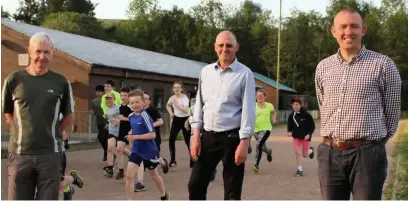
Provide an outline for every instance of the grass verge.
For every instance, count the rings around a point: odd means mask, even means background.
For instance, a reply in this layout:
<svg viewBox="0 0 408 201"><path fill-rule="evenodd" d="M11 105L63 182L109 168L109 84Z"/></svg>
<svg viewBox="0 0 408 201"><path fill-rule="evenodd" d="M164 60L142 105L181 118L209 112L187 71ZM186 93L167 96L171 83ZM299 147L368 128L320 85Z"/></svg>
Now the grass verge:
<svg viewBox="0 0 408 201"><path fill-rule="evenodd" d="M397 137L393 143L395 143L394 153L392 153L393 163L392 161L390 165L389 176L389 181L387 181L384 191L384 199L389 200L408 200L408 121L404 120L400 125L400 127L396 137Z"/></svg>
<svg viewBox="0 0 408 201"><path fill-rule="evenodd" d="M407 133L402 134L402 135L400 143L398 147L397 154L397 158L399 158L399 164L397 164L398 168L397 167L398 171L396 172L396 176L397 182L396 189L394 189L395 193L395 197L393 199L393 197L390 199L401 200L408 200L408 133Z"/></svg>

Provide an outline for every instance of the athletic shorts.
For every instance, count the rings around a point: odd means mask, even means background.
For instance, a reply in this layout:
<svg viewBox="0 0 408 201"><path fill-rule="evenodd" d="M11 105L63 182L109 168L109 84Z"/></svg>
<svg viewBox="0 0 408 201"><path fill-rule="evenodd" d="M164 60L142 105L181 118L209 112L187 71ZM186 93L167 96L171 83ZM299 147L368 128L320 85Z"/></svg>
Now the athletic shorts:
<svg viewBox="0 0 408 201"><path fill-rule="evenodd" d="M304 155L308 155L309 145L309 140L305 140L294 138L293 137L294 141L294 145L293 143L295 151L299 151L302 150L302 154Z"/></svg>
<svg viewBox="0 0 408 201"><path fill-rule="evenodd" d="M131 155L129 157L129 162L131 162L139 166L140 166L141 162L143 161L144 168L146 169L146 168L150 170L152 170L156 168L159 164L158 162L153 162L150 160L145 160L139 156L139 155L135 153L131 153Z"/></svg>
<svg viewBox="0 0 408 201"><path fill-rule="evenodd" d="M112 134L108 134L108 138L106 139L115 138L116 142L118 139L118 137Z"/></svg>

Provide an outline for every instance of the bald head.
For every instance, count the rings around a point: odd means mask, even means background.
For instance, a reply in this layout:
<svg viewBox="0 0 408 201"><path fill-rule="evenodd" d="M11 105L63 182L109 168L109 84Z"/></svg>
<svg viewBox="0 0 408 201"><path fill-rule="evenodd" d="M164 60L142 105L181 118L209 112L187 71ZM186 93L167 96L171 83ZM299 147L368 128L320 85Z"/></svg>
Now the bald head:
<svg viewBox="0 0 408 201"><path fill-rule="evenodd" d="M360 14L356 11L350 8L347 8L343 9L337 13L334 19L333 23L335 26L337 22L338 25L339 18L343 18L348 15L353 15L357 17L360 20L361 24L360 22L361 26L363 24L363 20Z"/></svg>
<svg viewBox="0 0 408 201"><path fill-rule="evenodd" d="M238 50L239 43L238 45L236 37L231 31L226 30L225 31L221 31L217 36L215 41L214 48L218 56L218 61L220 65L222 68L228 66L234 62L235 58L235 54Z"/></svg>
<svg viewBox="0 0 408 201"><path fill-rule="evenodd" d="M230 38L231 40L232 41L233 41L236 45L237 41L235 34L230 31L226 30L223 30L225 31L222 31L218 34L216 38L216 42L224 38Z"/></svg>

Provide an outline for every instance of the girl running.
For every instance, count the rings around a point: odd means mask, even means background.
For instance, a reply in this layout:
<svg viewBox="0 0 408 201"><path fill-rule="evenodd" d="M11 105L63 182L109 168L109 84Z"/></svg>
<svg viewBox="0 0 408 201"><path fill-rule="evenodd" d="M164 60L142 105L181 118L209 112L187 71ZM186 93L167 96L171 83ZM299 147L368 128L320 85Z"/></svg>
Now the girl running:
<svg viewBox="0 0 408 201"><path fill-rule="evenodd" d="M168 112L170 117L171 125L169 140L169 147L171 158L169 165L171 167L177 166L175 155L175 143L178 133L182 129L184 140L189 151L190 139L190 135L184 125L188 119L189 101L188 96L182 93L183 85L180 81L176 81L173 85L173 90L174 94L168 101L166 108ZM190 158L190 166L192 166L192 161ZM173 112L174 109L174 114Z"/></svg>
<svg viewBox="0 0 408 201"><path fill-rule="evenodd" d="M272 150L266 147L266 141L269 137L272 129L271 115L274 125L277 121L277 114L272 104L265 101L266 97L266 92L262 89L258 89L256 95L256 101L257 99L256 108L256 117L255 132L254 136L257 142L256 147L255 164L252 169L255 173L259 171L259 164L262 156L262 152L265 152L267 155L267 159L270 163L272 160Z"/></svg>
<svg viewBox="0 0 408 201"><path fill-rule="evenodd" d="M109 92L104 95L106 100L107 106L107 112L108 128L109 132L108 139L108 152L107 156L108 166L106 170L105 171L104 175L112 178L114 173L113 169L114 161L114 152L116 148L117 141L119 134L119 126L120 122L119 118L120 114L119 105L115 105L115 96L113 93Z"/></svg>
<svg viewBox="0 0 408 201"><path fill-rule="evenodd" d="M170 196L168 192L166 192L162 178L157 171L157 167L159 164L159 153L154 140L156 136L152 119L144 109L144 98L142 90L137 90L134 92L132 91L129 96L130 102L133 112L129 116L129 121L131 126L131 130L127 138L132 145L132 149L127 168L126 177L126 196L128 200L133 200L134 188L134 176L140 165L143 161L144 167L148 169L152 179L160 192L160 196L161 200L169 200Z"/></svg>
<svg viewBox="0 0 408 201"><path fill-rule="evenodd" d="M296 158L297 170L294 176L303 176L303 171L301 163L302 155L304 159L309 156L312 160L314 156L314 148L312 147L309 148L309 144L311 140L312 135L315 129L315 125L314 121L312 117L301 105L301 101L298 99L292 99L291 102L294 111L289 115L287 126L288 134L289 137L293 137L294 141L294 147Z"/></svg>

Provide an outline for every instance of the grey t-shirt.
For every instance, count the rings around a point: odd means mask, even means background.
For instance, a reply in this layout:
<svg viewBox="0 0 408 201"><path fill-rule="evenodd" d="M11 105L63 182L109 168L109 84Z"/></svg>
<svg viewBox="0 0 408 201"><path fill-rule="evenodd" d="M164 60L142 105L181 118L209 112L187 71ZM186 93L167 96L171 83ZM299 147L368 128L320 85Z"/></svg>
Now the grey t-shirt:
<svg viewBox="0 0 408 201"><path fill-rule="evenodd" d="M107 109L107 118L109 122L108 131L109 129L109 134L113 135L117 137L118 137L119 133L119 124L117 125L113 124L111 120L114 118L118 118L120 114L120 112L119 107L121 106L116 105Z"/></svg>

